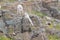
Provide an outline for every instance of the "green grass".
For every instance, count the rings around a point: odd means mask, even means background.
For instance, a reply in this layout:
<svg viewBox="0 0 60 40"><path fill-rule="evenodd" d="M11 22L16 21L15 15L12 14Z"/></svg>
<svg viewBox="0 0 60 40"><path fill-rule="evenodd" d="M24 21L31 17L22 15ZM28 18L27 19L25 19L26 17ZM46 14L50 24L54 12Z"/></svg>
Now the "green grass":
<svg viewBox="0 0 60 40"><path fill-rule="evenodd" d="M49 40L60 40L60 38L59 38L55 35L50 35L48 36Z"/></svg>
<svg viewBox="0 0 60 40"><path fill-rule="evenodd" d="M5 36L0 36L0 40L13 40L9 38L8 38Z"/></svg>
<svg viewBox="0 0 60 40"><path fill-rule="evenodd" d="M60 23L56 25L56 29L59 30L60 30Z"/></svg>
<svg viewBox="0 0 60 40"><path fill-rule="evenodd" d="M32 14L34 14L40 17L46 16L48 15L41 13L43 12L33 11L32 10Z"/></svg>
<svg viewBox="0 0 60 40"><path fill-rule="evenodd" d="M16 0L7 0L10 2L14 2Z"/></svg>
<svg viewBox="0 0 60 40"><path fill-rule="evenodd" d="M5 2L14 2L16 0L5 0Z"/></svg>

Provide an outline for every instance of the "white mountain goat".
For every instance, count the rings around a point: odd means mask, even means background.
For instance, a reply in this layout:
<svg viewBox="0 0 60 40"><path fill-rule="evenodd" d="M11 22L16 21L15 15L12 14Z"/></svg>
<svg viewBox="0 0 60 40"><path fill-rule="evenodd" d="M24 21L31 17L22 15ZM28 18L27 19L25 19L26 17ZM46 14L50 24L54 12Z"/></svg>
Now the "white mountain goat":
<svg viewBox="0 0 60 40"><path fill-rule="evenodd" d="M17 14L18 14L22 15L20 16L25 15L25 19L26 17L30 22L33 27L33 23L29 16L27 12L24 13L23 6L19 4L18 6L17 4Z"/></svg>

